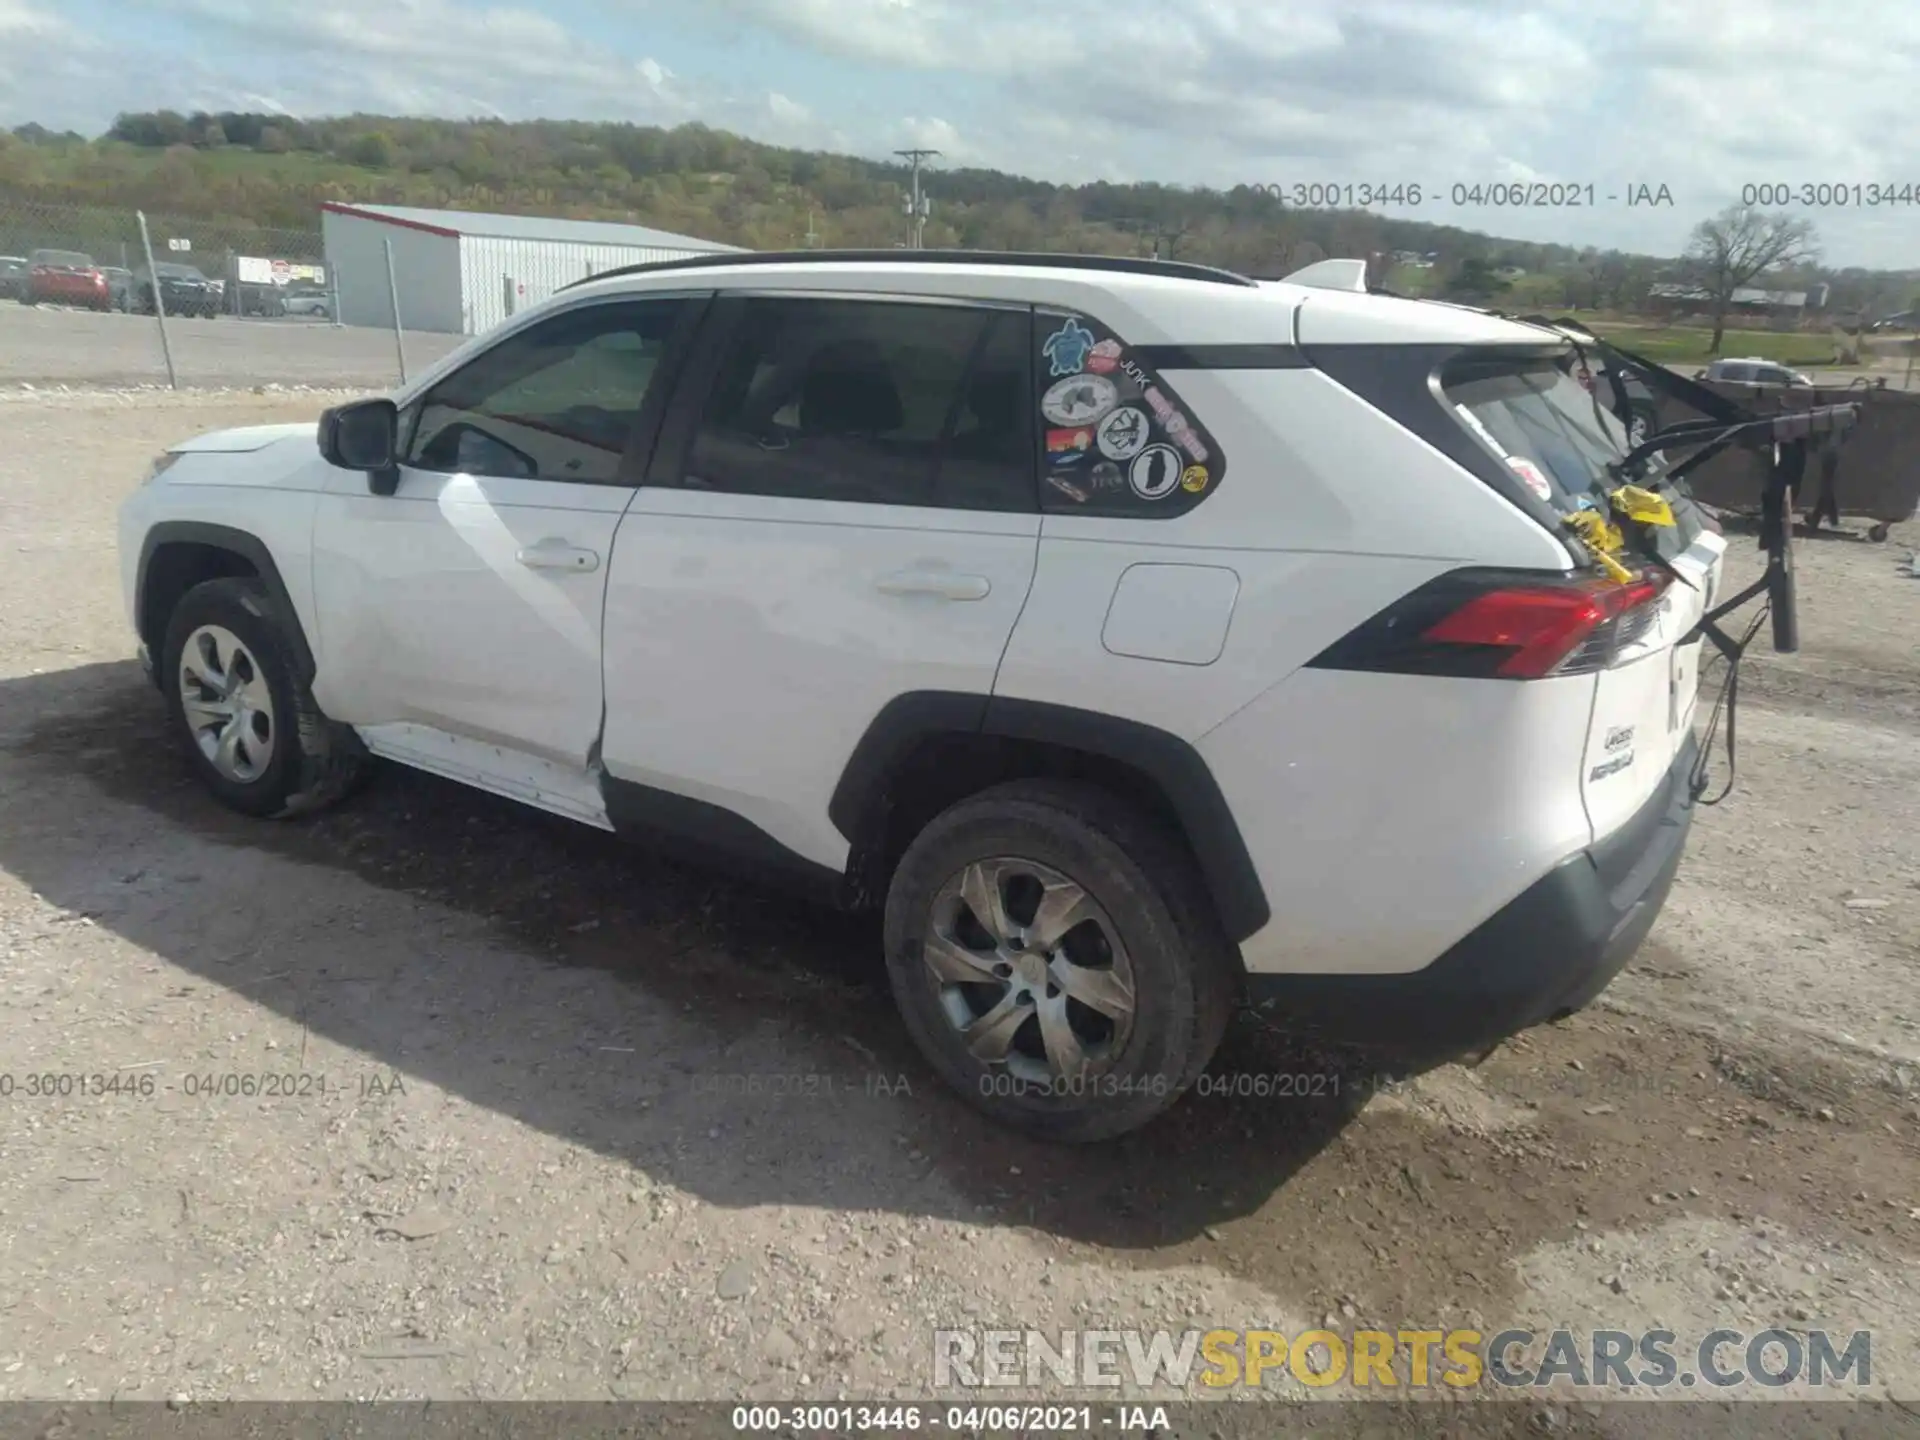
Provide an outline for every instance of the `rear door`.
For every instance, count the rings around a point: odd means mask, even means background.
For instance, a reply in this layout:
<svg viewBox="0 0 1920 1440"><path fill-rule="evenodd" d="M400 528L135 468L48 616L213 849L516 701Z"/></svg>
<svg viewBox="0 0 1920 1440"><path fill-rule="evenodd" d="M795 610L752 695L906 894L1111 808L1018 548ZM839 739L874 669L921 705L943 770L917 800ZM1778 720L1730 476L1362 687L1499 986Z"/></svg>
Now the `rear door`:
<svg viewBox="0 0 1920 1440"><path fill-rule="evenodd" d="M759 294L722 298L663 432L653 468L617 532L606 600L605 772L639 823L689 798L740 816L787 851L834 870L843 868L849 846L827 814L842 767L877 713L898 694L927 689L987 696L1033 575L1040 526L1029 396L1032 319L1029 310L959 302Z"/></svg>

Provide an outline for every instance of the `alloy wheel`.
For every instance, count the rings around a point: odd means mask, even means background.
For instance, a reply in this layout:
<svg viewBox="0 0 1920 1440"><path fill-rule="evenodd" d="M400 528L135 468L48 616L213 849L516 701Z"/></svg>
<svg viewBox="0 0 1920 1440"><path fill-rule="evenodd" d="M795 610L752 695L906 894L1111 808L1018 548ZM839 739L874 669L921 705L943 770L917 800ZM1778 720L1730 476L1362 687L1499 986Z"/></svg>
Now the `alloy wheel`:
<svg viewBox="0 0 1920 1440"><path fill-rule="evenodd" d="M231 631L219 625L202 625L189 634L179 661L179 698L185 720L200 752L223 778L246 785L260 778L272 761L277 735L273 698L263 672L243 642Z"/></svg>
<svg viewBox="0 0 1920 1440"><path fill-rule="evenodd" d="M1081 885L1052 868L1023 859L1001 857L976 861L952 877L935 895L922 948L926 975L942 1011L976 1061L1041 1086L1084 1078L1108 1068L1125 1046L1135 1016L1136 995L1132 965L1112 921Z"/></svg>

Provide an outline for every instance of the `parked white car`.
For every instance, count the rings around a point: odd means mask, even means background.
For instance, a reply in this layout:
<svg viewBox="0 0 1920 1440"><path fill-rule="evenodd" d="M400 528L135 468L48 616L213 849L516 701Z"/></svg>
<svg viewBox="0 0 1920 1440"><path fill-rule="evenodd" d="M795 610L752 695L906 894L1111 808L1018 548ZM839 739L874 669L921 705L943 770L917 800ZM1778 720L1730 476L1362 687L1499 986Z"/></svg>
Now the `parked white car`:
<svg viewBox="0 0 1920 1440"><path fill-rule="evenodd" d="M1059 1140L1107 1137L1149 1121L1201 1076L1239 998L1311 1033L1429 1055L1465 1053L1588 1004L1634 952L1662 906L1688 834L1699 618L1719 578L1724 544L1683 497L1655 542L1666 565L1608 579L1564 517L1600 502L1624 436L1570 373L1567 336L1460 308L1336 289L1325 267L1275 286L1175 263L1059 257L822 252L727 255L597 277L516 316L400 390L303 424L226 430L174 445L120 512L125 595L142 650L199 777L227 804L256 816L297 816L342 797L377 755L609 830L746 861L849 905L884 906L886 958L904 1022L942 1077L998 1119Z"/></svg>
<svg viewBox="0 0 1920 1440"><path fill-rule="evenodd" d="M288 289L281 295L281 313L291 316L296 315L331 319L332 308L330 295L323 290L305 289Z"/></svg>

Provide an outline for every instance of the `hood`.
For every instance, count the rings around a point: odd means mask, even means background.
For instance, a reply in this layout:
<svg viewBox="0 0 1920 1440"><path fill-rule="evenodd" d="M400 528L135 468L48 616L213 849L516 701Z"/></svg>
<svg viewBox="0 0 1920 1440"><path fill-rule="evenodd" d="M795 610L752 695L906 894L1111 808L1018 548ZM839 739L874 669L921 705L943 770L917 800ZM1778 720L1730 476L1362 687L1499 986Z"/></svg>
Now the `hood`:
<svg viewBox="0 0 1920 1440"><path fill-rule="evenodd" d="M169 452L177 454L200 453L244 453L258 451L278 442L301 438L311 444L317 441L317 422L241 427L207 433L169 446Z"/></svg>

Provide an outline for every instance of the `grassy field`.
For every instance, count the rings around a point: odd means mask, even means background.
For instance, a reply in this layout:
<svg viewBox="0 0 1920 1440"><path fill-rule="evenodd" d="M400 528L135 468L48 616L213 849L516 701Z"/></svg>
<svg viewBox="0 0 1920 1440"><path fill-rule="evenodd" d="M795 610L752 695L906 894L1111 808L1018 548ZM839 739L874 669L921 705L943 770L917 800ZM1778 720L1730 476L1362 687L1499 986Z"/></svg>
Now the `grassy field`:
<svg viewBox="0 0 1920 1440"><path fill-rule="evenodd" d="M1678 365L1695 362L1703 366L1715 357L1710 350L1711 328L1626 323L1597 320L1587 322L1599 336L1663 364ZM1834 364L1834 341L1827 334L1728 329L1723 336L1720 355L1727 358L1757 357L1800 369Z"/></svg>

